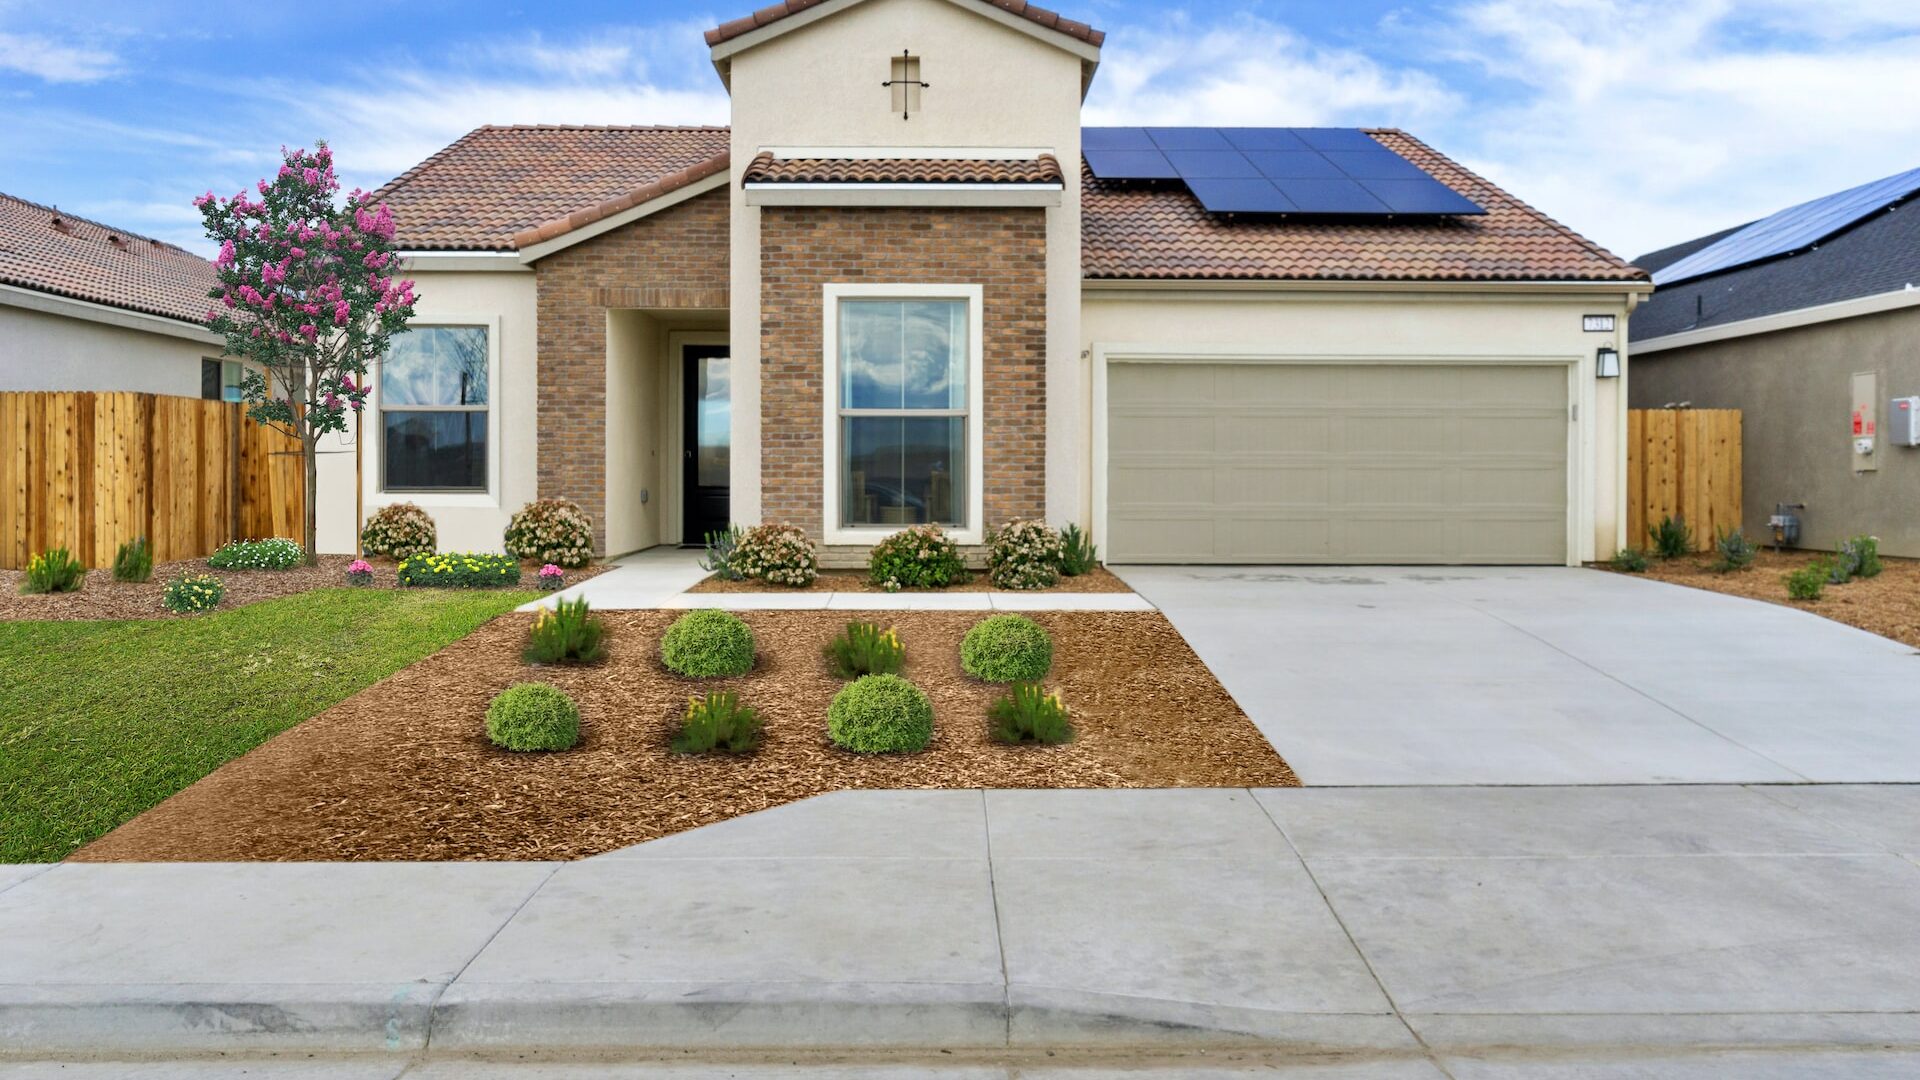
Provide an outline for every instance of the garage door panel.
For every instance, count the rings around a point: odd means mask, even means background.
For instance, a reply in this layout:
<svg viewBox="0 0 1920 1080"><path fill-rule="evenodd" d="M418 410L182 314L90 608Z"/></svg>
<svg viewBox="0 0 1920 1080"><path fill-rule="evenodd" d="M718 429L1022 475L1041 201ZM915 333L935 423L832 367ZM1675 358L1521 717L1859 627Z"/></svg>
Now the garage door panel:
<svg viewBox="0 0 1920 1080"><path fill-rule="evenodd" d="M1559 563L1567 552L1566 369L1552 365L1116 363L1109 369L1107 550L1115 562Z"/></svg>

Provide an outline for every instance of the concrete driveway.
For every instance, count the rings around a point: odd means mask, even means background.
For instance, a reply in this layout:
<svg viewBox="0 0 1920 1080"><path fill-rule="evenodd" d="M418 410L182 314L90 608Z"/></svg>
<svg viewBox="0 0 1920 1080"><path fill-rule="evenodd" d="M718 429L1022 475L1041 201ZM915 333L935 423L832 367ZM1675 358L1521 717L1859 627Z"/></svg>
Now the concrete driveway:
<svg viewBox="0 0 1920 1080"><path fill-rule="evenodd" d="M1306 783L1321 785L1450 784L1569 784L1920 781L1920 654L1898 643L1789 608L1593 570L1562 568L1341 568L1120 567L1120 575L1165 612Z"/></svg>

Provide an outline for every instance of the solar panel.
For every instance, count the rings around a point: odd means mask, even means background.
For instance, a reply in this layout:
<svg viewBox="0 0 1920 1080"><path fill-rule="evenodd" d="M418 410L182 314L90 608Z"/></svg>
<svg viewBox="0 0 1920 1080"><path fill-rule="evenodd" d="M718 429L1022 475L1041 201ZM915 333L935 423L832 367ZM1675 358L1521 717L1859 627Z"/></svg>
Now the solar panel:
<svg viewBox="0 0 1920 1080"><path fill-rule="evenodd" d="M1445 186L1411 162L1358 129L1283 128L1132 127L1083 129L1083 155L1094 176L1104 180L1182 180L1208 211L1220 213L1290 213L1363 216L1483 214L1485 210Z"/></svg>
<svg viewBox="0 0 1920 1080"><path fill-rule="evenodd" d="M1878 211L1920 191L1920 168L1915 169L1791 207L1759 220L1706 247L1653 273L1655 285L1666 285L1705 276L1811 247Z"/></svg>

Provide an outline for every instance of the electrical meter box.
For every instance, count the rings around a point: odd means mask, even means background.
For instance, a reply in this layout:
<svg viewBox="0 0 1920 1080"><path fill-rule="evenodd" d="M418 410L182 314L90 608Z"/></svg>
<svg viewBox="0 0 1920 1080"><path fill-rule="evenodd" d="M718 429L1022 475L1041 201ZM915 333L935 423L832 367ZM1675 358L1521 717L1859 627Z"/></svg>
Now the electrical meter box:
<svg viewBox="0 0 1920 1080"><path fill-rule="evenodd" d="M1891 399L1888 408L1886 437L1894 445L1908 447L1920 446L1920 397L1900 397Z"/></svg>

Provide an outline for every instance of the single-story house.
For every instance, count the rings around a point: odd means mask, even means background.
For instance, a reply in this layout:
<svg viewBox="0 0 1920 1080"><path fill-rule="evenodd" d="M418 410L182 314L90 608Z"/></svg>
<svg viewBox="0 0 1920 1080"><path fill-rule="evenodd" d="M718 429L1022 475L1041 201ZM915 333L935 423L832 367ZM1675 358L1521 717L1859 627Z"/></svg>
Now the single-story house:
<svg viewBox="0 0 1920 1080"><path fill-rule="evenodd" d="M1851 535L1876 535L1887 554L1920 556L1920 388L1920 170L1916 169L1789 208L1754 222L1648 254L1636 262L1653 273L1659 291L1637 311L1630 334L1635 360L1631 400L1640 409L1679 404L1743 410L1744 528L1751 537L1770 537L1769 519L1783 503L1800 522L1800 546L1830 550Z"/></svg>
<svg viewBox="0 0 1920 1080"><path fill-rule="evenodd" d="M204 318L216 277L209 261L184 249L0 192L0 391L128 391L237 400L240 364L222 358L223 339L205 328Z"/></svg>
<svg viewBox="0 0 1920 1080"><path fill-rule="evenodd" d="M916 522L938 522L970 546L1011 518L1081 523L1112 562L1573 563L1609 555L1623 543L1625 393L1617 377L1630 311L1651 289L1646 275L1399 129L1082 127L1080 106L1101 61L1102 32L1020 0L788 0L707 32L710 58L732 101L729 127L500 126L477 129L382 187L421 298L416 328L377 371L359 473L367 508L411 500L437 518L443 548L498 548L508 515L533 497L569 496L590 511L605 554L693 541L728 523L793 522L818 540L827 561L861 560L875 539ZM324 544L351 546L352 465L325 461Z"/></svg>

